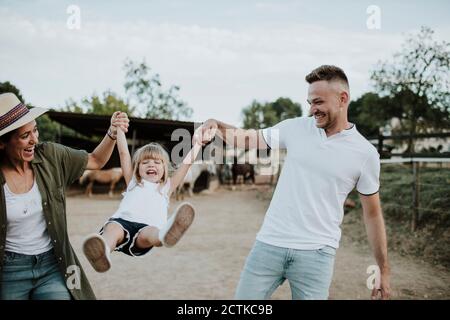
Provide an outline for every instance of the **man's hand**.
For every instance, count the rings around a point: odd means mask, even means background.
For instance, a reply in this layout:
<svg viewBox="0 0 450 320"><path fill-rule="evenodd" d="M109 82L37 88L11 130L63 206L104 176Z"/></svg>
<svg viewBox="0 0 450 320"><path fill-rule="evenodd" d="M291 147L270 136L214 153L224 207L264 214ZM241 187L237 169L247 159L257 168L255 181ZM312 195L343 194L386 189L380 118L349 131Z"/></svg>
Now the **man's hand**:
<svg viewBox="0 0 450 320"><path fill-rule="evenodd" d="M110 129L111 133L115 136L117 135L117 128L120 128L125 133L128 131L129 121L128 117L126 113L119 111L115 111L117 112L114 112L111 118L111 124Z"/></svg>
<svg viewBox="0 0 450 320"><path fill-rule="evenodd" d="M380 276L380 288L374 288L371 295L371 299L374 300L380 300L378 299L386 300L390 299L391 292L390 287L390 272L387 270L383 271L382 269Z"/></svg>
<svg viewBox="0 0 450 320"><path fill-rule="evenodd" d="M197 143L203 146L214 138L217 130L218 129L218 125L217 121L213 119L210 119L205 122L200 127L195 130L193 139L193 143L194 145Z"/></svg>
<svg viewBox="0 0 450 320"><path fill-rule="evenodd" d="M209 119L199 128L202 128L201 133L202 143L203 145L212 140L212 139L215 135L218 128L218 122L214 119Z"/></svg>

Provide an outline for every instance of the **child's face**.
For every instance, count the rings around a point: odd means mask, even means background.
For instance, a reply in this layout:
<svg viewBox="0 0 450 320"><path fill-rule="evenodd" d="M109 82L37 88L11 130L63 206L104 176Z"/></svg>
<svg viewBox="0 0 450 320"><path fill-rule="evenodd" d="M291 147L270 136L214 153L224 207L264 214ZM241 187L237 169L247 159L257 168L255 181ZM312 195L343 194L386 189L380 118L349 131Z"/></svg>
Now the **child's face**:
<svg viewBox="0 0 450 320"><path fill-rule="evenodd" d="M138 167L139 174L141 178L146 180L147 181L157 183L161 180L164 174L164 164L162 160L158 159L153 159L149 158L142 160L139 164L139 169Z"/></svg>

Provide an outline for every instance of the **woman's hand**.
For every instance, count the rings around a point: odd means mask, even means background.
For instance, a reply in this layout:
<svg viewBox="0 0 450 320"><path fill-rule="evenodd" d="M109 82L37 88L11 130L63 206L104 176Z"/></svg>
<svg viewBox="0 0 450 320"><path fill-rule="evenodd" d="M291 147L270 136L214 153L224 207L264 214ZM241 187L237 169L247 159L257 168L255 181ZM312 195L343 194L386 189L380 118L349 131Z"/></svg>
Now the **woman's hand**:
<svg viewBox="0 0 450 320"><path fill-rule="evenodd" d="M129 120L127 115L125 112L117 111L115 112L114 112L111 118L111 125L109 129L109 130L114 137L116 137L117 133L117 129L120 128L125 134L128 130L129 124Z"/></svg>

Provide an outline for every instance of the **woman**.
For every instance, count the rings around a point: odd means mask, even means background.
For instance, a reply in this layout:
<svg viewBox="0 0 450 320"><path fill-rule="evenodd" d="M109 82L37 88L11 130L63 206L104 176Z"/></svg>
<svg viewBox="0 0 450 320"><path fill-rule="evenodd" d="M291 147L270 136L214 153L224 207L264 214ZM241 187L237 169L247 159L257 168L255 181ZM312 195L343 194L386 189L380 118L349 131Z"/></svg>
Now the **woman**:
<svg viewBox="0 0 450 320"><path fill-rule="evenodd" d="M91 154L81 150L77 150L54 143L38 143L38 132L35 119L47 111L41 108L28 109L13 93L0 94L0 195L1 199L0 214L0 299L95 299L94 294L70 243L67 231L65 205L65 190L73 182L80 177L85 169L101 169L109 159L114 149L117 129L120 125L127 132L128 118L125 113L116 112L112 115L110 128L101 142Z"/></svg>

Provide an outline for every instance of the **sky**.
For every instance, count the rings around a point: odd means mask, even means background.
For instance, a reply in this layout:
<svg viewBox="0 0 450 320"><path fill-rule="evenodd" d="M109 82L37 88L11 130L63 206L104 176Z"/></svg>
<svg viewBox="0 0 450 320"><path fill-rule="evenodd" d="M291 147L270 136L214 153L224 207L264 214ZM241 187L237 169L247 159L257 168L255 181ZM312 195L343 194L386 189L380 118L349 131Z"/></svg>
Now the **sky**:
<svg viewBox="0 0 450 320"><path fill-rule="evenodd" d="M274 101L279 97L288 97L302 105L303 111L307 111L307 84L303 77L321 64L334 64L344 69L350 81L351 95L353 99L372 89L370 74L380 60L391 59L393 54L400 50L406 35L417 32L423 24L435 30L436 39L450 41L450 1L411 1L345 0L341 1L257 0L184 0L100 1L0 0L0 82L9 81L19 88L26 102L46 108L61 108L70 99L77 101L89 96L111 90L125 97L123 64L126 58L138 61L145 60L154 73L160 74L163 85L167 90L172 84L180 86L179 97L195 111L189 120L200 122L212 117L234 125L242 124L242 109L255 100L262 102ZM68 21L73 23L73 11L67 11L72 4L79 9L80 29L68 28Z"/></svg>

